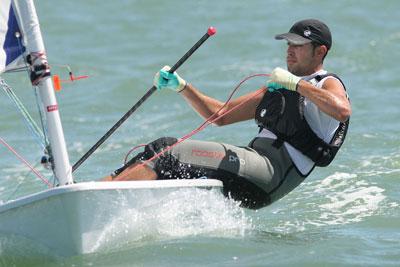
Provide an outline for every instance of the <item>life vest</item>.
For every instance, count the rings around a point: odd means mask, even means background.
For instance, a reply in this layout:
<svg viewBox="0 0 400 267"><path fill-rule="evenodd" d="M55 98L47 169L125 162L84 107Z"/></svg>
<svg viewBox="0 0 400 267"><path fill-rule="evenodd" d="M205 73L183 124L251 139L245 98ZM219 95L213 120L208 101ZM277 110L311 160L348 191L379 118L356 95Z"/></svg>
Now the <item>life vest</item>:
<svg viewBox="0 0 400 267"><path fill-rule="evenodd" d="M261 128L265 128L274 133L278 137L273 145L280 147L284 141L288 143L312 160L316 166L327 166L331 163L344 141L349 125L349 119L345 122L340 122L339 126L329 144L323 140L311 129L304 116L304 97L296 92L282 88L266 92L262 100L256 110L256 122ZM330 73L322 75L318 75L314 77L318 82L328 76L332 76L336 78L344 85L342 81L335 74Z"/></svg>

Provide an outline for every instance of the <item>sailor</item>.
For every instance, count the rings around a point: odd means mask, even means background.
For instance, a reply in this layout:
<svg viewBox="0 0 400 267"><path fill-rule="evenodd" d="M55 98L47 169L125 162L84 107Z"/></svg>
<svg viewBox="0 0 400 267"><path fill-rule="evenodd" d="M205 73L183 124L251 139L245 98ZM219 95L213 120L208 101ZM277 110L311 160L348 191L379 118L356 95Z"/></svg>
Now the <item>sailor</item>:
<svg viewBox="0 0 400 267"><path fill-rule="evenodd" d="M305 19L295 23L287 33L276 35L274 39L287 41L287 70L278 67L273 70L269 79L264 87L232 100L221 110L224 103L206 95L175 73L168 73L169 67L165 66L155 75L154 84L158 89L169 89L178 92L202 117L207 118L217 112L221 114L248 100L239 108L218 119L214 124L221 126L247 120L255 120L260 130L246 148L223 143L194 140L185 140L150 162L145 160L177 142L176 138L164 137L149 143L144 150L105 180L119 181L153 179L212 178L223 181L225 194L240 202L243 207L257 209L268 205L281 198L299 185L311 173L315 166L325 167L330 164L343 143L347 130L351 113L351 107L344 84L336 74L326 72L323 67L324 60L332 45L331 32L326 24L316 19Z"/></svg>

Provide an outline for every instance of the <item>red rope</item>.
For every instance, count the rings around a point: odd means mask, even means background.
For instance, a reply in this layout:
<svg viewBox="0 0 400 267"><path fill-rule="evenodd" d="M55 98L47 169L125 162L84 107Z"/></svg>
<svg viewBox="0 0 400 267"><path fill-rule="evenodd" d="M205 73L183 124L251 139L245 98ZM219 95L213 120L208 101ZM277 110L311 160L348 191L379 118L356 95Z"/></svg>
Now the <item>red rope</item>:
<svg viewBox="0 0 400 267"><path fill-rule="evenodd" d="M33 173L40 179L45 183L47 184L50 189L52 186L50 182L39 172L33 167L21 156L3 139L0 136L0 142L7 148L23 163L29 168L30 168Z"/></svg>
<svg viewBox="0 0 400 267"><path fill-rule="evenodd" d="M253 98L264 92L261 88L256 94L250 97L238 105L229 110L226 111L219 115L220 116L215 117L220 111L228 105L235 92L239 89L242 84L252 78L262 76L271 76L268 74L255 74L246 77L237 85L229 96L227 100L221 108L208 118L197 128L186 135L180 138L177 142L172 145L165 148L160 152L154 155L154 156L138 165L136 167L142 166L155 159L159 157L166 152L170 150L177 145L182 142L188 139L208 126L224 116L237 109L246 103ZM139 145L130 150L128 154L137 148L144 145Z"/></svg>

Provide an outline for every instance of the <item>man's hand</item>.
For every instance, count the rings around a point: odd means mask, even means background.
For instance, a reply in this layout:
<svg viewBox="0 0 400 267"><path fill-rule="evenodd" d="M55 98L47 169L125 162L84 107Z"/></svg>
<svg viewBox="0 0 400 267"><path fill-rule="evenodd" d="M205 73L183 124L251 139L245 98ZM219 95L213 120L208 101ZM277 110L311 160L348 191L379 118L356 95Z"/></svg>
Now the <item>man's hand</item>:
<svg viewBox="0 0 400 267"><path fill-rule="evenodd" d="M276 89L277 85L277 84L284 88L288 90L295 91L296 91L297 87L297 85L301 79L300 77L294 75L287 71L283 69L278 67L273 70L271 74L270 79L267 83L267 87L272 89Z"/></svg>
<svg viewBox="0 0 400 267"><path fill-rule="evenodd" d="M154 77L153 85L157 87L157 89L161 90L165 88L176 91L176 92L180 92L184 89L186 85L186 81L181 78L176 72L172 73L169 72L170 68L170 66L164 66Z"/></svg>

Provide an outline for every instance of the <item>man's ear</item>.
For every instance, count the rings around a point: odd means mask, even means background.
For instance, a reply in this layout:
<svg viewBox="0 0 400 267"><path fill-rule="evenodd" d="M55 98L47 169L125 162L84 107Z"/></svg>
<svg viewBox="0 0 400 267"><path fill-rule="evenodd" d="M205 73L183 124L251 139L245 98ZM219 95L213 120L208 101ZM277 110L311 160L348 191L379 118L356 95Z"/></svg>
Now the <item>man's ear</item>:
<svg viewBox="0 0 400 267"><path fill-rule="evenodd" d="M321 45L317 47L316 51L318 56L320 56L322 58L327 54L328 50L327 46L323 45Z"/></svg>

